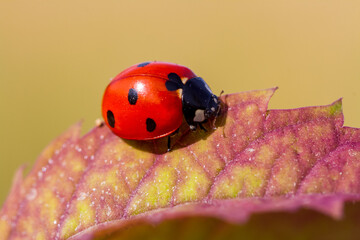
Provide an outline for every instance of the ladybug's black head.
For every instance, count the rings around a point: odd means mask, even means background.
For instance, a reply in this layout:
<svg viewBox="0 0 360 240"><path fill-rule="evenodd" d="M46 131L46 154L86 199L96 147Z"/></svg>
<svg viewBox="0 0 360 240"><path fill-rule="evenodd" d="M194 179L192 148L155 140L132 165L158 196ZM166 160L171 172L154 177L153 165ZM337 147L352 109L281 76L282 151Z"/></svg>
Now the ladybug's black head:
<svg viewBox="0 0 360 240"><path fill-rule="evenodd" d="M182 95L183 111L184 116L191 129L195 130L197 125L207 121L209 118L213 118L217 116L220 110L220 102L217 96L213 94L209 87L203 79L199 77L194 78L190 79L184 84L183 89Z"/></svg>

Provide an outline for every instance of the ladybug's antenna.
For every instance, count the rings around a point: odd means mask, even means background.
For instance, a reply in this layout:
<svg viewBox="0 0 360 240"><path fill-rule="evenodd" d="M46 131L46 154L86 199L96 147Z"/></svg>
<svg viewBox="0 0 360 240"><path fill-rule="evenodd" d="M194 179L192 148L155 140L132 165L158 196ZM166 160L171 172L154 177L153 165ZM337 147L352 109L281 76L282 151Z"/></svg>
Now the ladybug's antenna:
<svg viewBox="0 0 360 240"><path fill-rule="evenodd" d="M170 91L174 91L180 89L180 88L182 89L184 84L183 83L179 75L175 73L169 73L168 75L168 79L165 84L166 88Z"/></svg>

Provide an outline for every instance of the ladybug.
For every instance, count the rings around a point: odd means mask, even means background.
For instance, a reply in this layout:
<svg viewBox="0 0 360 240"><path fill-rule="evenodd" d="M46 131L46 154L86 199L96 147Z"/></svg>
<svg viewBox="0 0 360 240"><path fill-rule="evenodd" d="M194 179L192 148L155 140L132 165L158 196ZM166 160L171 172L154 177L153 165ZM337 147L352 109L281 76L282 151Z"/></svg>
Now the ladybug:
<svg viewBox="0 0 360 240"><path fill-rule="evenodd" d="M119 74L113 79L107 87L104 93L102 103L102 115L106 124L115 134L124 139L145 140L155 139L168 136L168 150L170 150L170 135L178 130L184 117L191 130L196 130L197 126L206 131L201 124L205 122L210 118L216 117L220 110L220 102L217 96L213 94L209 87L203 79L197 76L187 67L171 63L161 62L145 62L130 67Z"/></svg>

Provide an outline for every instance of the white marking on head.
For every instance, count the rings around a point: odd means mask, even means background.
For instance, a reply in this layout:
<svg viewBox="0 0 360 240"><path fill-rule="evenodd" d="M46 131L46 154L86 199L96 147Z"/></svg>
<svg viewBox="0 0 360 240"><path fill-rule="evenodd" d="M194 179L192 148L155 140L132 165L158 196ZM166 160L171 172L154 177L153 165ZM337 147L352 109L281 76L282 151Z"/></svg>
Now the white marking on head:
<svg viewBox="0 0 360 240"><path fill-rule="evenodd" d="M204 110L200 109L197 109L195 112L195 116L193 120L195 122L202 122L206 119L205 118Z"/></svg>
<svg viewBox="0 0 360 240"><path fill-rule="evenodd" d="M213 99L215 103L219 103L218 102L217 98L214 97Z"/></svg>
<svg viewBox="0 0 360 240"><path fill-rule="evenodd" d="M214 112L215 112L215 107L211 107L211 111Z"/></svg>

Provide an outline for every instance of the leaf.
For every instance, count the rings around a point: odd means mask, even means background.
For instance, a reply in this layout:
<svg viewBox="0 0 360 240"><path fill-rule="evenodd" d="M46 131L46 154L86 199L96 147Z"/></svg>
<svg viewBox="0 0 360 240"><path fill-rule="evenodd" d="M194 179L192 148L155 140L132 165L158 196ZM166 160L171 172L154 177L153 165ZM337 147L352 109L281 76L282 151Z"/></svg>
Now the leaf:
<svg viewBox="0 0 360 240"><path fill-rule="evenodd" d="M218 236L210 234L218 226L226 231L218 235L219 239L225 235L238 236L251 233L263 237L269 232L249 231L259 223L266 224L273 229L281 229L278 224L292 228L296 226L305 226L305 221L298 222L294 217L293 211L298 211L295 216L322 221L307 229L320 232L321 223L338 226L336 233L349 232L348 226L360 213L357 206L345 224L335 224L332 219L340 219L343 215L343 203L360 200L360 129L343 127L343 119L341 99L330 105L287 110L267 110L268 102L276 89L270 89L222 96L223 110L221 115L216 121L217 130L212 128L212 122L206 125L207 132L203 131L189 132L187 125L182 126L179 133L171 139L175 144L172 152L166 153L166 139L151 141L137 141L123 140L113 135L106 126L96 127L80 138L80 124L76 124L49 145L40 156L31 172L23 179L23 166L15 175L13 187L0 213L0 239L90 239L143 238L151 233L157 239L165 239L187 233L192 237ZM160 236L148 224L158 224L158 229L167 232ZM288 221L281 220L285 215ZM325 217L320 212L333 218ZM308 232L302 231L304 237Z"/></svg>

